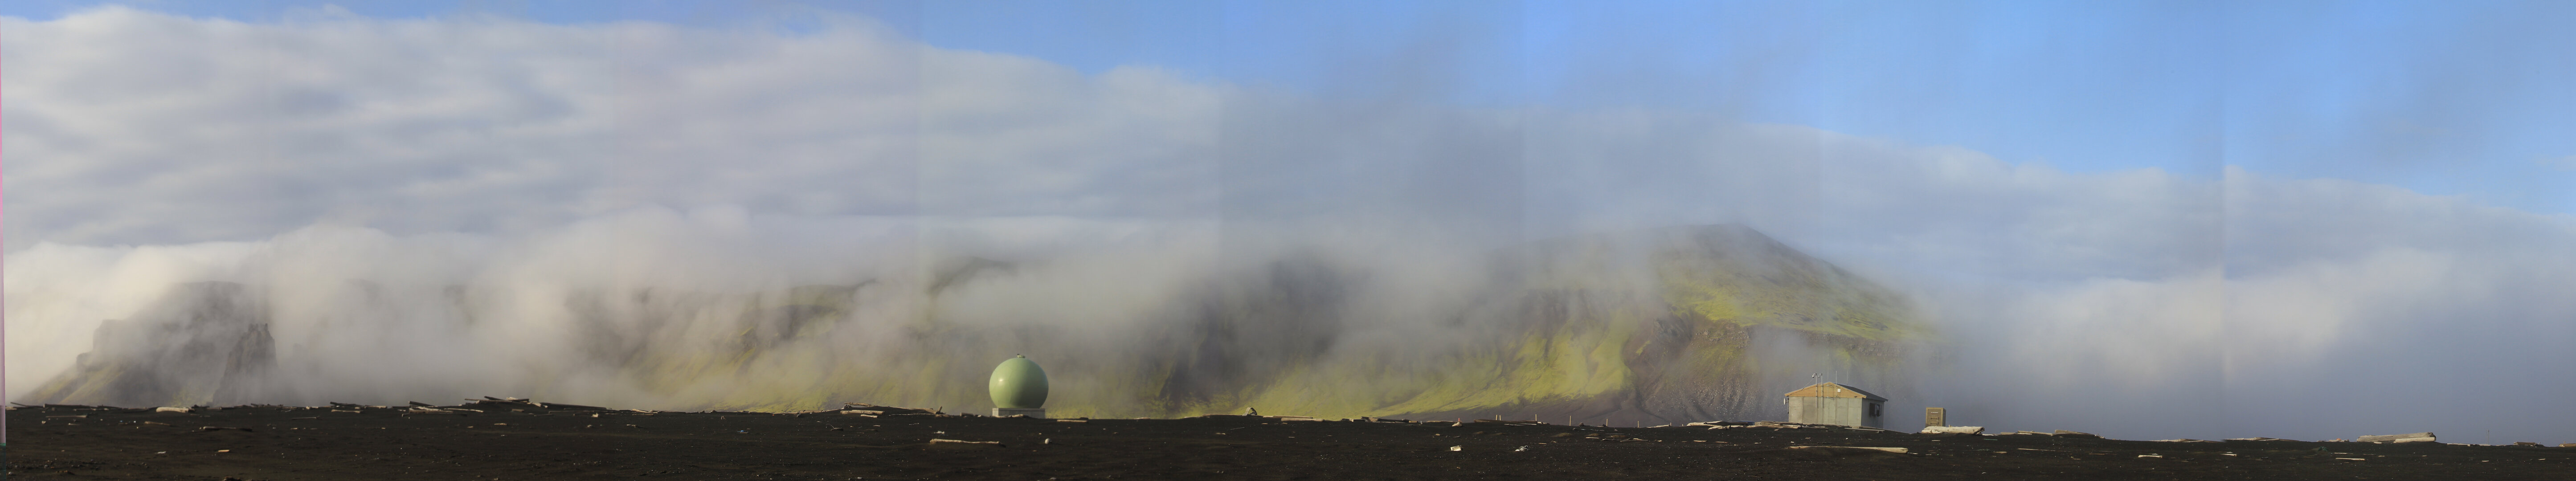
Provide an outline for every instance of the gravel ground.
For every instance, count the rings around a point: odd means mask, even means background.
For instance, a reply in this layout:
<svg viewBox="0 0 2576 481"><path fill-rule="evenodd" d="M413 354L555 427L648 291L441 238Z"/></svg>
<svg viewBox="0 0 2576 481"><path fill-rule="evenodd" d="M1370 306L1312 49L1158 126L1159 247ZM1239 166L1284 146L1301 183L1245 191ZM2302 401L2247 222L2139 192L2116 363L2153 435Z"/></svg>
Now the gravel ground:
<svg viewBox="0 0 2576 481"><path fill-rule="evenodd" d="M120 408L30 407L9 409L10 479L325 480L379 479L470 480L707 479L711 480L1496 479L1978 479L2385 479L2576 480L2576 448L2278 441L2174 442L2111 440L2055 435L1926 435L1847 429L1736 427L1611 428L1538 424L1309 421L1237 416L1134 420L1052 420L923 414L765 413L647 413L495 401L450 407L243 407L175 412ZM1904 453L1823 447L1905 448Z"/></svg>

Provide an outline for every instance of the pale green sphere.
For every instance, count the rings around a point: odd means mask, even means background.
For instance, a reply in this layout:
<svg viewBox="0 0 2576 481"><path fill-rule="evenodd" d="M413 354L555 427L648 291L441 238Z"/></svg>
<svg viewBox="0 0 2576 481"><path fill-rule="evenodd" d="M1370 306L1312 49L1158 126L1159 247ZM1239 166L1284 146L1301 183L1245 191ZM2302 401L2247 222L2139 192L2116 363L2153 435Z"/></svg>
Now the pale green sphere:
<svg viewBox="0 0 2576 481"><path fill-rule="evenodd" d="M989 386L990 397L997 408L1041 408L1048 394L1048 385L1045 373L1038 365L1023 355L1006 360L996 367L991 376Z"/></svg>

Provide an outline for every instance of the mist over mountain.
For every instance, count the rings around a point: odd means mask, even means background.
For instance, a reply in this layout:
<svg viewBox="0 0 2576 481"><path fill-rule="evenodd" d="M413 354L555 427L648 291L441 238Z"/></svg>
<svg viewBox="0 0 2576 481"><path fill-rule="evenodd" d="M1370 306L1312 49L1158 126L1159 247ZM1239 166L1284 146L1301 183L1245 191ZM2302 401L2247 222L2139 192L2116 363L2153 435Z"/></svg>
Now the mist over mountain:
<svg viewBox="0 0 2576 481"><path fill-rule="evenodd" d="M922 270L842 284L752 290L656 285L561 285L543 298L503 293L532 286L488 280L430 288L419 279L381 278L318 283L242 281L174 284L130 318L101 322L78 362L24 396L22 402L129 405L357 402L383 404L478 395L473 389L515 389L505 394L662 409L814 410L844 402L908 403L964 409L982 408L977 372L992 360L1023 352L1044 361L1063 392L1049 408L1070 416L1179 416L1259 409L1322 416L1531 417L1663 421L1777 417L1773 391L1798 367L1833 362L1868 384L1908 393L1905 360L1932 334L1905 298L1738 224L1597 234L1545 241L1458 258L1460 272L1423 276L1430 263L1377 263L1331 249L1305 248L1175 276L1184 286L1121 307L1139 317L1122 325L1085 325L1044 318L987 318L973 311L975 303L1050 301L1027 289L1066 291L1065 271L1101 268L1061 259L998 260L966 256ZM473 340L416 356L325 354L293 340L326 339L363 345L417 342L407 332L451 331ZM405 379L392 392L351 391L321 380L378 373L393 366L438 368L481 381ZM562 334L542 343L483 334L528 327L491 325L526 301L547 305L553 316L522 320ZM497 357L555 362L531 373L508 363L477 365L459 359Z"/></svg>
<svg viewBox="0 0 2576 481"><path fill-rule="evenodd" d="M264 395L258 390L269 383L269 370L275 362L274 339L270 334L263 300L245 292L241 284L222 282L200 282L171 286L168 293L130 321L102 320L88 350L78 356L71 370L46 383L28 398L42 402L81 402L135 406L182 406L214 403L245 404Z"/></svg>

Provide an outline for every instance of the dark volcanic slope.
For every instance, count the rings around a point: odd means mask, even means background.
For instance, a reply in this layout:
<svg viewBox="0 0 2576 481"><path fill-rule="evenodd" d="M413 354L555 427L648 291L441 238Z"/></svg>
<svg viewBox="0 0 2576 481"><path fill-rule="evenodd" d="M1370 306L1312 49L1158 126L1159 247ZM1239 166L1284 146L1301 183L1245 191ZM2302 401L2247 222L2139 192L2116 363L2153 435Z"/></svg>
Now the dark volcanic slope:
<svg viewBox="0 0 2576 481"><path fill-rule="evenodd" d="M409 414L390 408L296 408L252 407L180 413L119 409L22 408L9 410L16 444L8 455L12 479L332 480L365 479L577 480L582 479L1023 479L1979 479L2576 479L2576 449L2275 441L2207 443L2125 441L2046 436L1935 436L1839 429L1614 428L1523 425L1298 421L1228 415L1185 419L1066 422L1019 418L899 415L608 412L484 407L486 414ZM1909 448L1911 455L1865 451L1835 455L1781 448L1812 445ZM930 443L932 439L992 441L1000 444Z"/></svg>

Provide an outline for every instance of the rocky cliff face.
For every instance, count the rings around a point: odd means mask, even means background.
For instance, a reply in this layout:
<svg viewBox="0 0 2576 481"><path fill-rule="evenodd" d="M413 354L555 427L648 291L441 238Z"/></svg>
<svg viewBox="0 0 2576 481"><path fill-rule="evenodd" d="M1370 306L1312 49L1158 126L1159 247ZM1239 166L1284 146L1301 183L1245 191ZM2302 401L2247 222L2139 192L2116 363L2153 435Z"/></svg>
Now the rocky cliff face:
<svg viewBox="0 0 2576 481"><path fill-rule="evenodd" d="M95 332L92 351L82 355L73 370L42 385L26 398L35 403L99 404L125 406L180 406L245 403L256 397L258 389L276 360L265 308L243 285L224 282L202 282L178 285L151 306L128 319L105 321Z"/></svg>
<svg viewBox="0 0 2576 481"><path fill-rule="evenodd" d="M1074 289L1030 280L1060 266L975 259L946 263L907 278L741 292L692 292L636 286L557 289L532 299L526 289L463 285L410 295L388 289L346 289L347 295L418 298L420 302L349 303L456 313L446 317L373 312L335 315L336 321L281 323L300 330L365 328L370 318L442 323L451 331L560 333L560 337L461 335L458 342L509 342L507 346L459 346L455 351L506 355L512 370L481 373L524 392L496 393L585 403L677 409L798 410L852 401L977 409L992 361L1025 352L1048 370L1057 389L1047 407L1059 416L1178 416L1242 411L1334 417L1478 417L1697 420L1758 417L1777 404L1773 381L1825 367L1859 375L1863 384L1888 392L1909 349L1930 336L1898 294L1741 226L1697 226L1559 239L1464 258L1469 266L1429 276L1322 251L1297 252L1198 274L1177 291L1131 302L1137 319L1114 326L970 313L998 302L1045 308ZM80 365L21 401L133 405L321 401L294 398L272 364L295 364L294 372L330 372L312 353L281 361L271 346L269 312L253 290L234 283L182 284L140 315L105 325ZM363 336L301 335L296 339L368 339Z"/></svg>
<svg viewBox="0 0 2576 481"><path fill-rule="evenodd" d="M1396 345L1422 347L1428 356L1336 343L1335 336L1351 334L1340 303L1358 275L1307 264L1283 263L1250 290L1214 295L1210 314L1156 344L1167 350L1147 363L1168 367L1158 390L1145 394L1168 414L1240 412L1242 407L1333 417L1476 417L1697 420L1750 418L1775 408L1777 393L1762 389L1765 370L1837 368L1893 379L1911 345L1930 336L1898 294L1741 226L1698 226L1548 241L1494 256L1499 276L1455 311L1439 313L1455 328L1435 331L1455 339L1415 339Z"/></svg>

